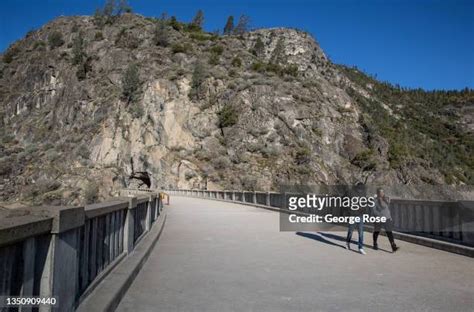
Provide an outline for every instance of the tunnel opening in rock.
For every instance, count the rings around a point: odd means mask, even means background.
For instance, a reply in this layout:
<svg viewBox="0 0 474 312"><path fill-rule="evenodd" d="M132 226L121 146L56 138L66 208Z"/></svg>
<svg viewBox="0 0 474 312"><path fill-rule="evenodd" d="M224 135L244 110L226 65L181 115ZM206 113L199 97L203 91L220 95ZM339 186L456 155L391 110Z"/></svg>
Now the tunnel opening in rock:
<svg viewBox="0 0 474 312"><path fill-rule="evenodd" d="M136 171L134 170L134 166L133 159L131 159L131 166L132 172L129 177L129 187L132 187L141 188L145 186L148 188L152 187L151 186L151 177L149 173L145 171Z"/></svg>
<svg viewBox="0 0 474 312"><path fill-rule="evenodd" d="M129 177L129 185L132 186L136 186L139 188L144 187L146 184L147 188L151 188L151 180L150 176L148 172L133 172Z"/></svg>

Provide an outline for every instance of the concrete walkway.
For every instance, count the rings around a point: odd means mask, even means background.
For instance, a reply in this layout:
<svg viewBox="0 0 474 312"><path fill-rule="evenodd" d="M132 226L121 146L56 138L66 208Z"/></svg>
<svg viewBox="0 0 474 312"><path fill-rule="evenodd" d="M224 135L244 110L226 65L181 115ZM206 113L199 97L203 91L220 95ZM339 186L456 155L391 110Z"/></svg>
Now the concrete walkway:
<svg viewBox="0 0 474 312"><path fill-rule="evenodd" d="M279 232L278 213L243 205L191 198L172 197L165 229L157 245L118 307L118 311L217 311L415 311L472 311L474 304L474 261L470 258L404 242L398 242L401 250L395 254L366 248L366 256L343 249L345 233L303 233ZM386 237L380 237L380 248L390 250ZM365 233L366 242L371 243L371 233Z"/></svg>

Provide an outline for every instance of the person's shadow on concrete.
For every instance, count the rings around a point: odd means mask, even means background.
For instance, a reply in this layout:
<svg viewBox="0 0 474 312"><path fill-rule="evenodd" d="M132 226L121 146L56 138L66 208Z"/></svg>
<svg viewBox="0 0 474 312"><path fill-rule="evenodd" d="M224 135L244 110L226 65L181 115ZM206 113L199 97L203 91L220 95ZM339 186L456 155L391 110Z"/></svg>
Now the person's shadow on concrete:
<svg viewBox="0 0 474 312"><path fill-rule="evenodd" d="M344 237L330 233L316 232L323 237L332 239L344 242L345 243L346 241L346 237ZM379 247L378 251L388 252L386 253L391 253L390 251L383 249ZM365 247L372 249L372 246L367 244L364 244L364 248ZM357 245L358 242L354 240L351 240L351 243ZM355 231L354 235L358 235L357 231Z"/></svg>
<svg viewBox="0 0 474 312"><path fill-rule="evenodd" d="M296 235L315 240L319 242L327 244L332 246L339 247L345 249L345 245L341 245L333 242L329 240L324 237L323 233L319 232L315 234L315 233L300 232L296 232ZM358 252L356 250L350 249L354 252ZM340 238L339 236L333 235L335 236ZM344 238L344 242L345 244L345 240Z"/></svg>

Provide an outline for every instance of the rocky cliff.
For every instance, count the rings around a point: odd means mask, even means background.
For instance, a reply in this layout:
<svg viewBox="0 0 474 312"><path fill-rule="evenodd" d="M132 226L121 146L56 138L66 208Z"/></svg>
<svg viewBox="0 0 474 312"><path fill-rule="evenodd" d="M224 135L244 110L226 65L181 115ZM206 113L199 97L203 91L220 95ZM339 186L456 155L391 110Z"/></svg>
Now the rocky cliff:
<svg viewBox="0 0 474 312"><path fill-rule="evenodd" d="M474 91L430 92L404 89L379 82L356 69L333 64L310 34L292 29L263 29L236 35L221 36L204 32L171 19L164 21L132 14L124 14L105 24L90 16L58 18L8 47L0 64L0 194L3 200L30 203L79 203L113 195L124 186L185 187L221 189L276 190L281 184L314 183L452 184L474 184L473 131Z"/></svg>

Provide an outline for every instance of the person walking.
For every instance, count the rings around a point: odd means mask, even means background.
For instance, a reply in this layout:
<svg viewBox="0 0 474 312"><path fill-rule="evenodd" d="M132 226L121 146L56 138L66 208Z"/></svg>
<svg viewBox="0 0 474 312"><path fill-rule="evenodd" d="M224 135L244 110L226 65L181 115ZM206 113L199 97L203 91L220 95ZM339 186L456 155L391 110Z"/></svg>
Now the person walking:
<svg viewBox="0 0 474 312"><path fill-rule="evenodd" d="M358 210L349 212L350 215L359 217L359 221L350 223L349 222L347 235L346 240L346 249L351 250L351 245L352 235L355 228L357 228L358 234L358 249L360 254L365 255L367 254L363 248L363 235L364 237L363 228L363 219L364 209L359 208ZM354 187L352 196L365 196L365 187L359 184Z"/></svg>
<svg viewBox="0 0 474 312"><path fill-rule="evenodd" d="M366 255L366 253L363 248L363 221L361 217L359 222L354 222L349 224L348 229L346 241L346 249L351 250L351 246L350 246L354 229L357 227L358 235L358 247L359 253L363 254L361 255Z"/></svg>
<svg viewBox="0 0 474 312"><path fill-rule="evenodd" d="M390 200L385 194L383 188L377 188L377 195L375 201L375 205L373 209L373 215L377 217L385 217L387 222L380 222L374 223L373 240L373 249L378 251L378 247L377 240L379 235L382 227L383 226L387 235L393 252L395 252L400 248L396 246L392 232L393 228L393 222L390 211L389 206Z"/></svg>

